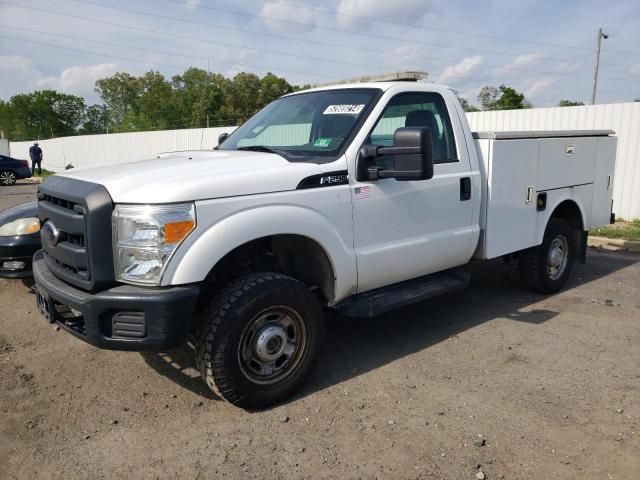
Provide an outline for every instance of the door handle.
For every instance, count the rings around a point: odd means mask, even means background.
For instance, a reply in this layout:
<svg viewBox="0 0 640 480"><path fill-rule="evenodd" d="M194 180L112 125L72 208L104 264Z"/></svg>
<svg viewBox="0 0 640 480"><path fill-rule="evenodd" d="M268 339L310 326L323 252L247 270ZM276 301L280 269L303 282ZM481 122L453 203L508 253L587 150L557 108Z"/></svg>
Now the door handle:
<svg viewBox="0 0 640 480"><path fill-rule="evenodd" d="M471 199L471 181L470 177L464 177L460 179L460 200L462 201L466 201Z"/></svg>

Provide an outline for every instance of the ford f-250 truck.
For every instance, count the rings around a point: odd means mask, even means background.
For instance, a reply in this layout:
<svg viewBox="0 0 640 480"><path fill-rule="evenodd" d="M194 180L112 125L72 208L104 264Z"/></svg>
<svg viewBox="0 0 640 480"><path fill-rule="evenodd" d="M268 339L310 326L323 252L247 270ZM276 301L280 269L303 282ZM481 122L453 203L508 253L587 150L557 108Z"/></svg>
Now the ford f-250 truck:
<svg viewBox="0 0 640 480"><path fill-rule="evenodd" d="M554 293L566 283L573 263L585 257L587 230L610 222L616 139L609 131L472 133L454 91L430 83L372 82L313 89L281 97L261 110L212 151L181 152L130 164L71 171L51 177L41 184L38 194L43 249L34 256L33 266L39 310L51 323L100 348L138 351L171 349L193 339L197 365L206 384L221 397L244 408L260 408L288 397L299 388L318 359L323 336L324 308L333 308L348 316L371 316L468 285L468 275L457 268L469 262L505 256L517 258L523 283L537 292Z"/></svg>

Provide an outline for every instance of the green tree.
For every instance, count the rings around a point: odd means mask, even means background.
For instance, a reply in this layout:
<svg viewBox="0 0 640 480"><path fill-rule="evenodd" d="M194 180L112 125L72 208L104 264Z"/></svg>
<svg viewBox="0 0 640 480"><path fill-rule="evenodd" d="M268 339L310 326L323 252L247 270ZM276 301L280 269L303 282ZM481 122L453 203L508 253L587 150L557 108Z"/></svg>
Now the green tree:
<svg viewBox="0 0 640 480"><path fill-rule="evenodd" d="M283 78L275 75L269 72L260 80L260 88L258 94L258 103L261 107L284 95L291 93L294 91L293 87Z"/></svg>
<svg viewBox="0 0 640 480"><path fill-rule="evenodd" d="M176 128L193 128L206 126L207 116L211 125L220 125L224 123L226 111L225 105L230 81L221 75L197 68L189 68L183 74L174 76L171 83L174 94L173 107L178 114L180 126L176 124Z"/></svg>
<svg viewBox="0 0 640 480"><path fill-rule="evenodd" d="M564 99L559 102L558 106L561 107L579 106L583 106L585 104L584 103L580 101L564 100Z"/></svg>
<svg viewBox="0 0 640 480"><path fill-rule="evenodd" d="M229 116L235 119L238 124L242 123L245 121L265 105L259 97L261 81L257 75L250 73L241 72L232 79L229 94L226 102L229 109Z"/></svg>
<svg viewBox="0 0 640 480"><path fill-rule="evenodd" d="M129 117L131 113L135 114L139 113L141 108L140 101L143 91L143 84L140 78L131 75L127 73L117 73L109 77L97 80L95 90L108 109L108 113L109 129L115 131L127 131L127 126L124 119Z"/></svg>
<svg viewBox="0 0 640 480"><path fill-rule="evenodd" d="M108 113L105 105L90 105L86 110L83 123L78 132L81 134L91 134L106 133L108 125Z"/></svg>
<svg viewBox="0 0 640 480"><path fill-rule="evenodd" d="M499 87L491 86L487 86L483 87L478 95L478 100L482 106L482 110L506 110L532 108L530 101L526 100L524 94L517 92L514 88L501 85Z"/></svg>
<svg viewBox="0 0 640 480"><path fill-rule="evenodd" d="M465 112L477 112L481 110L476 107L476 106L470 103L468 99L460 97L458 97L461 104Z"/></svg>
<svg viewBox="0 0 640 480"><path fill-rule="evenodd" d="M158 129L178 128L181 121L180 116L180 112L175 109L174 94L171 83L165 79L163 75L158 72L153 71L149 71L139 78L142 88L142 90L139 102L141 110L133 115L129 114L128 118L139 119L141 122L134 122L134 126L139 129L145 124L151 125L151 128Z"/></svg>
<svg viewBox="0 0 640 480"><path fill-rule="evenodd" d="M84 117L86 106L84 101L81 97L61 93L51 90L43 90L25 94L16 95L10 98L9 102L2 102L0 110L0 127L9 138L32 139L70 135L75 134Z"/></svg>
<svg viewBox="0 0 640 480"><path fill-rule="evenodd" d="M197 68L190 68L168 80L158 71L149 71L140 76L121 72L96 81L95 90L103 103L86 107L83 98L48 90L13 96L9 101L0 101L0 128L7 137L17 139L31 139L80 133L84 134L201 127L240 124L270 102L283 95L308 87L293 86L284 78L268 73L261 78L254 74L242 72L230 79L222 75Z"/></svg>

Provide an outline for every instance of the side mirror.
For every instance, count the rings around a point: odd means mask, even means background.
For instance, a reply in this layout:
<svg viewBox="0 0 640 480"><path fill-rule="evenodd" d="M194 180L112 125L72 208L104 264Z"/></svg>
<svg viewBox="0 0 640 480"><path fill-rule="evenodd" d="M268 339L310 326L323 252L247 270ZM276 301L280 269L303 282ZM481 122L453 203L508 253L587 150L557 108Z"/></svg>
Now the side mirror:
<svg viewBox="0 0 640 480"><path fill-rule="evenodd" d="M220 145L229 137L229 133L223 133L218 136L218 145Z"/></svg>
<svg viewBox="0 0 640 480"><path fill-rule="evenodd" d="M357 181L368 181L386 178L394 178L400 181L425 180L433 177L432 141L430 129L423 127L407 127L397 129L394 134L393 147L381 147L373 145L364 145L359 152L357 162ZM375 157L389 155L394 157L393 170L375 165Z"/></svg>

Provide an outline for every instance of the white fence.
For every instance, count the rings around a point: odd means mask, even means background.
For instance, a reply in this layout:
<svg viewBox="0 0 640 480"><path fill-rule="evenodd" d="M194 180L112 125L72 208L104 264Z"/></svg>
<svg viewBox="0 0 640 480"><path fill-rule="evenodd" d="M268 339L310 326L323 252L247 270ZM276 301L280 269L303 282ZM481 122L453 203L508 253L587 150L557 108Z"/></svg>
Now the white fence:
<svg viewBox="0 0 640 480"><path fill-rule="evenodd" d="M468 118L473 131L487 131L597 129L614 129L618 138L618 144L614 190L614 210L619 217L630 219L640 218L640 102L589 106L469 113ZM215 147L219 133L232 132L235 127L177 130L69 137L39 141L44 153L43 167L55 171L61 171L68 163L78 167L115 164L155 157L157 153L169 151L207 149ZM10 142L11 157L28 158L28 150L32 142Z"/></svg>
<svg viewBox="0 0 640 480"><path fill-rule="evenodd" d="M218 136L224 132L231 132L237 127L222 127L218 128L189 129L91 135L57 138L38 141L43 151L43 168L53 171L63 171L66 165L71 164L75 167L101 166L117 164L151 158L162 152L189 150L211 149L217 145ZM29 148L34 142L29 142L10 142L10 148L11 156L15 158L29 159Z"/></svg>
<svg viewBox="0 0 640 480"><path fill-rule="evenodd" d="M627 219L640 219L640 102L634 103L607 104L591 106L544 108L504 111L480 112L466 114L473 131L503 131L548 130L600 129L615 130L618 140L614 186L614 210L617 216Z"/></svg>

